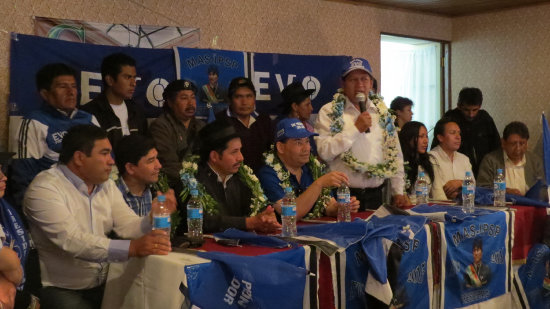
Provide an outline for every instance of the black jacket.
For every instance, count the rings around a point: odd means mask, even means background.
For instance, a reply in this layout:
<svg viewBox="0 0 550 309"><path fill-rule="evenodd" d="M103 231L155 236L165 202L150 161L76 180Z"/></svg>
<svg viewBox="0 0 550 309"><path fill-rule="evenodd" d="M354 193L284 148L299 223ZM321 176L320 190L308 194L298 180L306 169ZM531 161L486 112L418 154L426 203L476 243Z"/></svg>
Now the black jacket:
<svg viewBox="0 0 550 309"><path fill-rule="evenodd" d="M115 114L108 101L106 96L103 92L91 101L81 107L81 109L94 115L102 128L107 131L108 137L112 147L114 147L122 137L122 130L119 118ZM147 119L145 118L143 110L133 100L125 100L128 112L128 126L131 134L138 134L145 135L147 132Z"/></svg>

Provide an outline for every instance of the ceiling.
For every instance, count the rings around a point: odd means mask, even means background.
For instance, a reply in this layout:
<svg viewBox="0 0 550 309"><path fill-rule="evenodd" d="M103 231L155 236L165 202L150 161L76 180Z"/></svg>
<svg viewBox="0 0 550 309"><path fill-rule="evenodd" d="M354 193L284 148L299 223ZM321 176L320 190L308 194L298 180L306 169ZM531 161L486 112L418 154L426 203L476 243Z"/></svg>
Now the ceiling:
<svg viewBox="0 0 550 309"><path fill-rule="evenodd" d="M346 1L356 3L403 9L448 16L460 16L476 14L484 12L514 8L548 2L550 2L550 0L350 0Z"/></svg>

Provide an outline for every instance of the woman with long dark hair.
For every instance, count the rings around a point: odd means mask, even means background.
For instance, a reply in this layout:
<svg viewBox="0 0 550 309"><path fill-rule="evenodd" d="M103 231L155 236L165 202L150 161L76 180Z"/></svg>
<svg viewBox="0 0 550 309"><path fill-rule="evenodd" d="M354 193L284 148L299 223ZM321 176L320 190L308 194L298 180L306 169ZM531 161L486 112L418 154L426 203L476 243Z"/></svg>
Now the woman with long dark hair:
<svg viewBox="0 0 550 309"><path fill-rule="evenodd" d="M408 162L408 167L405 168L407 189L406 189L412 203L416 201L414 186L419 171L424 171L429 185L429 191L431 191L431 185L434 178L434 171L427 152L428 142L428 133L426 127L421 122L411 121L403 125L399 133L399 137L403 155L404 162Z"/></svg>

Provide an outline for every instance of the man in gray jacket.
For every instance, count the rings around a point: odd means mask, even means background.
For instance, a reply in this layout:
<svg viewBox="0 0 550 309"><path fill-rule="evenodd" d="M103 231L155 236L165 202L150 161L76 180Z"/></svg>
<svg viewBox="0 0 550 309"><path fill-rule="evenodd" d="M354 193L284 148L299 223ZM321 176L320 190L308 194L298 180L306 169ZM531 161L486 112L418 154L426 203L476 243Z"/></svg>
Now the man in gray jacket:
<svg viewBox="0 0 550 309"><path fill-rule="evenodd" d="M171 189L173 187L177 195L181 190L181 182L179 178L179 173L183 159L194 154L198 154L198 131L205 125L202 121L195 118L196 106L196 96L197 88L193 83L187 80L175 80L166 87L163 94L164 102L163 108L165 112L157 118L150 126L150 133L154 140L158 151L158 157L168 178Z"/></svg>
<svg viewBox="0 0 550 309"><path fill-rule="evenodd" d="M486 155L481 163L477 179L479 186L492 188L497 169L502 169L505 175L507 187L506 193L510 194L523 195L535 184L537 180L544 177L544 171L541 158L527 150L528 146L529 132L525 124L521 122L515 121L508 124L503 131L503 137L501 141L501 149L496 150Z"/></svg>

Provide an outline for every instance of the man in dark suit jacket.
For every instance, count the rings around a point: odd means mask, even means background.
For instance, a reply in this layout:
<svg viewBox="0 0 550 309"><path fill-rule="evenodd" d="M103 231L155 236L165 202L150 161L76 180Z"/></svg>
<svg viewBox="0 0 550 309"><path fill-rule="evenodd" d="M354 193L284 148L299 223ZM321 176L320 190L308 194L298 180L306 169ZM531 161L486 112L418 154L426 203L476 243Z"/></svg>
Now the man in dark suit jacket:
<svg viewBox="0 0 550 309"><path fill-rule="evenodd" d="M507 188L506 192L510 194L525 195L526 191L535 184L537 180L544 177L544 171L541 159L536 155L527 151L529 135L526 125L520 122L515 121L508 124L503 131L503 137L501 141L502 148L494 151L486 155L481 163L477 179L478 186L492 188L497 169L502 169L506 177Z"/></svg>
<svg viewBox="0 0 550 309"><path fill-rule="evenodd" d="M473 263L468 266L465 271L464 278L465 283L466 287L471 288L478 288L484 285L488 284L491 278L491 271L488 265L482 262L483 252L483 243L481 238L478 237L474 239L472 251Z"/></svg>

